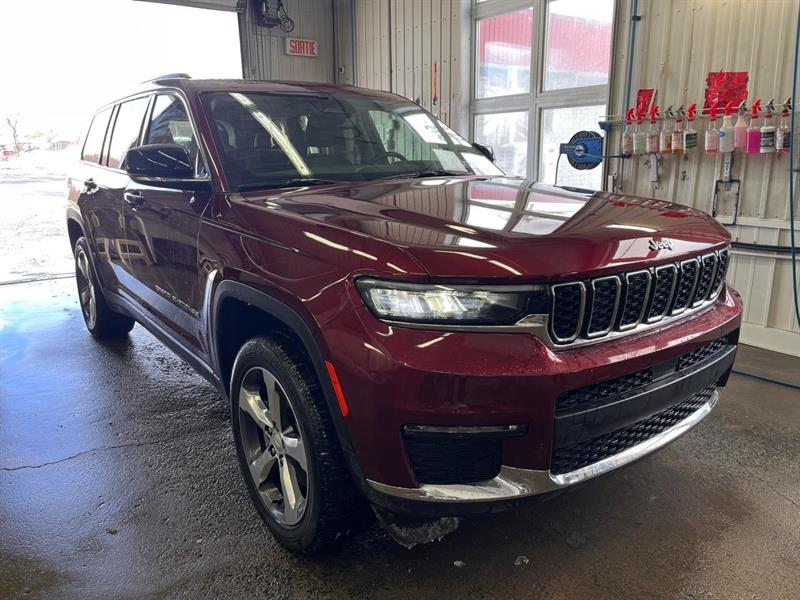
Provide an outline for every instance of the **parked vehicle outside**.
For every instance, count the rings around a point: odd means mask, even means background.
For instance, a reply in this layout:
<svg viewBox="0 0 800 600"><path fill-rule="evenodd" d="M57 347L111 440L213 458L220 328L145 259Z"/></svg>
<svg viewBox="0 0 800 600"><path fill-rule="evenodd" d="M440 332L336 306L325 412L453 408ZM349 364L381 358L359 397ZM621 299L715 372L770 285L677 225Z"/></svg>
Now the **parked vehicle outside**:
<svg viewBox="0 0 800 600"><path fill-rule="evenodd" d="M349 531L371 505L395 536L409 540L407 523L432 522L431 535L453 529L459 516L495 511L569 487L637 460L681 436L711 411L731 371L739 335L742 300L725 282L730 237L714 219L693 208L644 198L547 186L502 175L487 149L471 144L417 105L390 93L334 85L176 78L155 80L95 113L69 183L67 225L75 256L78 293L87 328L97 339L126 336L137 321L199 371L228 398L239 464L255 508L277 539L295 552L315 553Z"/></svg>

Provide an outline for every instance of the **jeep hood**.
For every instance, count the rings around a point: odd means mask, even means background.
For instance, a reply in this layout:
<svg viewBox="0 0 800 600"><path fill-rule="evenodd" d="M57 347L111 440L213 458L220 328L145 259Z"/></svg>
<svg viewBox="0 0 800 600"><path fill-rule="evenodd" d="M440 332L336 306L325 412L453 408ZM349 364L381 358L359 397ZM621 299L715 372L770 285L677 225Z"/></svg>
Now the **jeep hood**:
<svg viewBox="0 0 800 600"><path fill-rule="evenodd" d="M306 190L248 193L242 198L247 204L268 201L284 210L360 236L398 247L418 262L433 278L555 279L597 274L664 263L724 246L731 239L724 228L703 212L670 202L601 192L595 193L543 185L516 178L455 177L394 180L311 188Z"/></svg>

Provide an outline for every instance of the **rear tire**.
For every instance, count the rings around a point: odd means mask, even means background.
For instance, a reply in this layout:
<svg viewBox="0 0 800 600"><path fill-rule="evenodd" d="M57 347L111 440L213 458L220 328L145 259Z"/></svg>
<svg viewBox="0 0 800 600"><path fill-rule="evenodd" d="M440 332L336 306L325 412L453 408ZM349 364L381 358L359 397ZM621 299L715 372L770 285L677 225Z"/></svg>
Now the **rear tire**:
<svg viewBox="0 0 800 600"><path fill-rule="evenodd" d="M74 246L74 253L76 268L76 279L80 305L85 324L90 333L97 339L117 339L126 337L135 324L134 320L127 316L113 311L106 302L96 276L92 261L88 242L85 237L79 237Z"/></svg>
<svg viewBox="0 0 800 600"><path fill-rule="evenodd" d="M349 532L363 502L353 486L320 386L304 355L287 339L258 336L245 342L235 359L230 390L233 432L241 470L255 508L277 541L294 552L312 555Z"/></svg>

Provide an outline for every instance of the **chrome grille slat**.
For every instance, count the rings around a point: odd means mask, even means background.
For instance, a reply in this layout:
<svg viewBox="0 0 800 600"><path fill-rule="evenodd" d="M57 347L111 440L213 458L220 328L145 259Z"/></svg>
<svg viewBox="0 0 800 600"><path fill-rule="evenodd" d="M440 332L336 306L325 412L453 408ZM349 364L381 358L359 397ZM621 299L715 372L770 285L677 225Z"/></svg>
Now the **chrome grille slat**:
<svg viewBox="0 0 800 600"><path fill-rule="evenodd" d="M724 284L730 257L730 250L726 248L717 253L717 269L715 272L711 295L713 298L719 293L723 284Z"/></svg>
<svg viewBox="0 0 800 600"><path fill-rule="evenodd" d="M674 263L581 281L561 283L550 286L551 304L548 320L551 340L559 346L594 342L613 333L623 334L654 327L657 322L667 319L671 320L685 314L693 313L716 300L723 288L730 255L729 248Z"/></svg>
<svg viewBox="0 0 800 600"><path fill-rule="evenodd" d="M656 267L654 271L656 281L652 299L650 301L647 322L652 323L658 322L665 317L671 304L678 280L678 268L673 264Z"/></svg>
<svg viewBox="0 0 800 600"><path fill-rule="evenodd" d="M558 343L568 343L577 339L584 319L586 296L586 288L583 282L555 284L551 288L552 300L550 324L550 332L552 339ZM556 310L556 305L560 305L558 317ZM566 310L562 305L567 302Z"/></svg>
<svg viewBox="0 0 800 600"><path fill-rule="evenodd" d="M700 270L696 287L691 306L694 307L698 306L706 300L711 289L717 266L716 254L711 253L702 256L700 259Z"/></svg>
<svg viewBox="0 0 800 600"><path fill-rule="evenodd" d="M618 311L621 291L621 282L619 276L609 276L595 279L591 281L591 287L592 295L591 300L592 304L586 328L586 337L591 339L605 335L610 332L614 325Z"/></svg>
<svg viewBox="0 0 800 600"><path fill-rule="evenodd" d="M695 258L680 262L678 287L673 298L673 303L670 312L671 317L677 315L689 308L692 301L699 274L699 259Z"/></svg>
<svg viewBox="0 0 800 600"><path fill-rule="evenodd" d="M652 278L649 269L631 272L625 274L625 283L624 298L621 304L619 324L619 330L624 331L634 328L643 320L646 311L648 307Z"/></svg>

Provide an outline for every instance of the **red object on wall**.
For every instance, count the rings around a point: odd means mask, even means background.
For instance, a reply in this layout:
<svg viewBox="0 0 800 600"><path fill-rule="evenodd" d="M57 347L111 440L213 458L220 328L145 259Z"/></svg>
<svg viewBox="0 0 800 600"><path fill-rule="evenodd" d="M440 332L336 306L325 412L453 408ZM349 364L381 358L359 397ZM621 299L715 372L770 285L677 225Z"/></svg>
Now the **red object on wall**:
<svg viewBox="0 0 800 600"><path fill-rule="evenodd" d="M655 91L654 89L640 89L637 93L636 113L642 112L642 114L649 113L651 106L652 101Z"/></svg>
<svg viewBox="0 0 800 600"><path fill-rule="evenodd" d="M709 73L707 79L704 104L704 112L708 112L711 106L716 103L720 106L724 106L730 102L735 106L739 105L747 99L748 95L747 84L748 86L749 77L747 72L733 72L721 71Z"/></svg>

